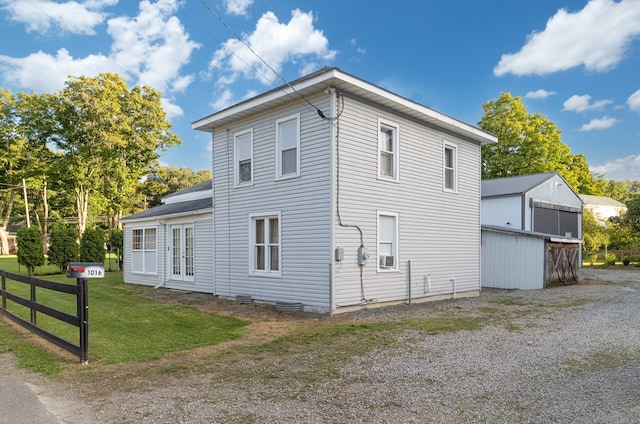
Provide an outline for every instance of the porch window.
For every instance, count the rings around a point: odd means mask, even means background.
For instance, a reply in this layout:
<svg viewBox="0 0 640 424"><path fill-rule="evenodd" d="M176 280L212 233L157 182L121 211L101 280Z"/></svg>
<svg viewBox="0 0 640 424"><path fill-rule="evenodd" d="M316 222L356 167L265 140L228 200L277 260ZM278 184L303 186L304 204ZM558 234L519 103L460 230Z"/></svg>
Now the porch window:
<svg viewBox="0 0 640 424"><path fill-rule="evenodd" d="M157 274L157 247L156 228L139 228L132 230L132 272L136 273L151 274Z"/></svg>

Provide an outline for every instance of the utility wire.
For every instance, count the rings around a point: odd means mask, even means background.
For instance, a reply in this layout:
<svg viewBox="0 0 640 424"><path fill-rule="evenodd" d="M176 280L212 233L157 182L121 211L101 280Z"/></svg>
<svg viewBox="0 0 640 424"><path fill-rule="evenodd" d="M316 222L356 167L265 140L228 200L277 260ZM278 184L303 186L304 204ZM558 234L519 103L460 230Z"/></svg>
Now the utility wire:
<svg viewBox="0 0 640 424"><path fill-rule="evenodd" d="M301 93L297 90L277 71L264 59L229 25L222 18L205 0L201 0L201 2L206 9L213 15L214 15L219 22L258 59L289 88L303 100L303 103L311 107L322 119L331 121L337 118L337 117L332 118L326 117L320 109L312 103ZM249 64L234 52L231 52L250 68L272 83L274 81L265 76L253 66Z"/></svg>

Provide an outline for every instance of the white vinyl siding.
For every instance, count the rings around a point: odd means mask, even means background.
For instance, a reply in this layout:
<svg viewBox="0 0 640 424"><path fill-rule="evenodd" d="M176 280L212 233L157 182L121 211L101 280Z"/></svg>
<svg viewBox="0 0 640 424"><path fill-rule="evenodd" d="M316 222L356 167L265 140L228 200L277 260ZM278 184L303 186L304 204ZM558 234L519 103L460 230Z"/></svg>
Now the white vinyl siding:
<svg viewBox="0 0 640 424"><path fill-rule="evenodd" d="M277 179L300 176L300 115L296 114L276 121L276 141L277 145L276 152L276 171Z"/></svg>
<svg viewBox="0 0 640 424"><path fill-rule="evenodd" d="M228 160L232 143L227 136L226 128L214 131L213 143L215 207L214 230L216 243L214 256L216 294L227 297L246 295L265 301L303 302L308 306L328 309L330 292L331 234L329 229L331 224L331 122L322 119L314 112L295 102L289 102L285 107L272 109L229 126L233 132L235 128L253 127L253 152L254 162L261 165L254 168L254 185L241 190L229 189L227 181L233 171ZM248 223L248 216L271 211L280 211L280 277L263 273L250 273L250 253L251 227ZM299 116L300 133L299 168L303 170L299 177L274 180L274 171L278 157L274 129L275 123ZM329 111L329 96L323 95L309 98L322 111Z"/></svg>
<svg viewBox="0 0 640 424"><path fill-rule="evenodd" d="M156 228L136 228L132 230L132 272L146 274L157 274L157 243Z"/></svg>
<svg viewBox="0 0 640 424"><path fill-rule="evenodd" d="M398 125L387 121L379 120L378 143L378 176L382 179L388 179L396 181L399 179L399 129Z"/></svg>
<svg viewBox="0 0 640 424"><path fill-rule="evenodd" d="M442 132L399 115L391 115L380 121L379 116L388 112L352 97L345 96L345 110L340 119L340 162L339 200L341 221L348 225L357 225L362 232L364 246L371 255L363 269L362 285L357 260L357 251L360 244L359 232L351 227L340 227L336 217L334 246L344 248L344 260L335 264L334 291L336 308L362 304L362 290L365 300L388 301L406 301L408 294L407 260L411 262L412 298L453 295L454 280L457 296L464 292L477 293L480 288L480 145ZM389 184L377 175L379 149L372 148L368 134L379 132L381 122L396 124L399 129L399 144L402 150L399 163L403 178L396 184ZM402 219L398 229L398 244L401 256L396 262L397 272L378 272L377 243L377 211L393 211ZM444 136L457 147L458 181L459 195L453 196L443 190L443 140ZM426 290L427 278L430 283L430 290Z"/></svg>
<svg viewBox="0 0 640 424"><path fill-rule="evenodd" d="M443 144L443 186L445 191L458 192L458 169L457 146L451 143L445 142Z"/></svg>
<svg viewBox="0 0 640 424"><path fill-rule="evenodd" d="M253 182L253 133L251 129L234 134L234 178L235 186L246 185L251 185Z"/></svg>

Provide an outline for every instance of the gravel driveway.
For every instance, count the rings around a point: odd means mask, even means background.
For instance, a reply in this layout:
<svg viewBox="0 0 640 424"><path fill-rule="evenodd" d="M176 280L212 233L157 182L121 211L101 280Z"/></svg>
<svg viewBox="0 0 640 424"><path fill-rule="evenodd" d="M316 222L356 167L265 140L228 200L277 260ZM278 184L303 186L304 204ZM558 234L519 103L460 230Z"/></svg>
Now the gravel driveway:
<svg viewBox="0 0 640 424"><path fill-rule="evenodd" d="M114 367L108 372L89 369L74 382L63 379L43 389L42 396L64 423L377 423L640 423L640 269L599 270L583 269L581 284L534 291L483 290L480 297L368 310L332 318L357 323L427 317L489 317L490 323L478 329L431 335L406 331L396 335L399 340L356 356L348 355L333 364L324 363L311 352L288 352L282 355L244 356L227 352L202 352L199 366L183 366L180 362L148 364L126 371Z"/></svg>

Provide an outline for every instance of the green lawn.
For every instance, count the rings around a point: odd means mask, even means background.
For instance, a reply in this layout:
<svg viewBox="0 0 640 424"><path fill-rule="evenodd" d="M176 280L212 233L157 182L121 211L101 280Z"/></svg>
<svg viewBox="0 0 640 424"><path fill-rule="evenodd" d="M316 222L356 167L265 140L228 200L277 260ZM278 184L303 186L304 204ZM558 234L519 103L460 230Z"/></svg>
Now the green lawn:
<svg viewBox="0 0 640 424"><path fill-rule="evenodd" d="M123 284L121 273L106 272L105 279L89 279L88 297L89 301L89 362L116 363L127 361L143 362L159 358L167 354L236 339L243 336L246 321L199 311L195 308L181 305L169 305L137 295L150 288ZM38 287L36 295L39 303L76 315L75 297ZM79 339L78 328L50 318L43 314L38 314L38 325L47 330L77 344ZM0 351L14 351L19 358L26 357L24 350L29 348L23 345L24 340L3 321L0 325ZM29 298L29 285L7 280L7 289L23 297ZM12 256L0 258L0 269L17 272L17 260ZM30 310L9 301L6 308L28 320ZM76 280L62 275L47 275L40 278L76 285ZM21 266L22 274L27 270ZM40 266L35 272L42 271Z"/></svg>

